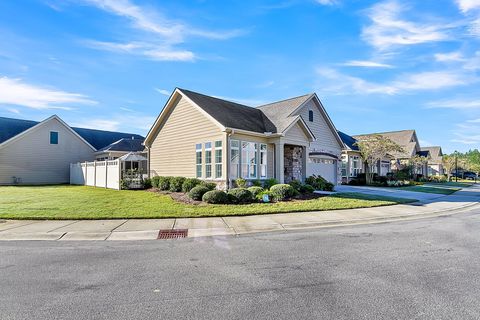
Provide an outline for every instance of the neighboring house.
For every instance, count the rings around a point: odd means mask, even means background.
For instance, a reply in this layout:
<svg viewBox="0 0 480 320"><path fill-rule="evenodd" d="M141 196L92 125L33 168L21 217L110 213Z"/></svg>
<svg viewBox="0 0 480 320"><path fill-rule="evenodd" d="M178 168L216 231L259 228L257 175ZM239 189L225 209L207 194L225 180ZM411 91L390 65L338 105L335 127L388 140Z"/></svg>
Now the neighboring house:
<svg viewBox="0 0 480 320"><path fill-rule="evenodd" d="M419 165L415 168L415 173L424 175L425 177L428 173L427 166L427 162L430 158L430 155L428 151L422 151L415 130L403 130L399 131L386 132L358 135L353 136L356 140L368 138L368 136L379 135L386 137L398 144L403 148L403 152L393 152L391 155L391 163L389 164L383 160L380 168L382 173L392 171L403 169L409 164L411 159L417 156L425 158L425 164Z"/></svg>
<svg viewBox="0 0 480 320"><path fill-rule="evenodd" d="M348 183L352 179L356 178L359 174L364 173L364 162L362 158L358 147L356 144L357 140L351 136L338 130L338 133L342 140L345 146L341 157L342 161L341 168L342 183Z"/></svg>
<svg viewBox="0 0 480 320"><path fill-rule="evenodd" d="M340 183L340 172L339 161L343 144L333 124L315 93L265 105L255 108L182 89L176 88L147 135L145 142L148 152L150 176L182 176L213 180L224 187L232 185L232 181L240 177L249 180L258 180L274 178L281 182L287 182L294 179L303 181L308 175L317 174L336 184Z"/></svg>
<svg viewBox="0 0 480 320"><path fill-rule="evenodd" d="M96 161L114 160L123 156L131 152L140 154L146 156L146 151L144 154L143 152L145 148L143 145L144 139L137 136L133 136L128 138L122 138L95 152Z"/></svg>
<svg viewBox="0 0 480 320"><path fill-rule="evenodd" d="M4 185L17 184L57 184L69 182L70 163L95 160L95 151L123 138L143 139L143 137L133 134L70 127L62 120L58 116L54 115L41 122L7 118L0 117L0 184Z"/></svg>
<svg viewBox="0 0 480 320"><path fill-rule="evenodd" d="M360 152L359 147L355 144L357 143L357 139L345 133L338 131L339 134L343 142L344 142L345 148L342 152L342 183L348 183L351 179L356 178L358 174L365 172L365 164ZM371 168L370 172L376 173L381 176L386 176L391 170L391 157L385 157L385 158L377 162L377 164Z"/></svg>
<svg viewBox="0 0 480 320"><path fill-rule="evenodd" d="M429 153L430 159L428 162L428 176L436 176L443 175L445 174L443 166L443 154L442 150L440 146L432 146L430 147L423 147L422 146L421 151L425 151Z"/></svg>

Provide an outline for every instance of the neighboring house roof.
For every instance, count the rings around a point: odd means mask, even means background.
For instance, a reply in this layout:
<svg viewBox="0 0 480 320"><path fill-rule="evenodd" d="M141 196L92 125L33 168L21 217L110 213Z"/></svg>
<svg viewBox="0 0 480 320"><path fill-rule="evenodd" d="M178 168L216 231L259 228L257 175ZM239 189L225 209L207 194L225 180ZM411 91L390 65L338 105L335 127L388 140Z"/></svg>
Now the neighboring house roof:
<svg viewBox="0 0 480 320"><path fill-rule="evenodd" d="M107 146L97 151L100 152L111 152L115 151L128 152L139 152L144 150L144 148L143 143L144 139L133 138L123 138L119 140L114 142Z"/></svg>
<svg viewBox="0 0 480 320"><path fill-rule="evenodd" d="M358 151L359 151L358 145L354 144L358 141L356 139L349 135L343 132L339 131L337 131L340 137L347 148L351 150Z"/></svg>
<svg viewBox="0 0 480 320"><path fill-rule="evenodd" d="M187 90L178 88L179 91L181 92L221 124L225 127L261 133L269 132L276 133L277 129L275 126L260 110L233 102L213 97Z"/></svg>
<svg viewBox="0 0 480 320"><path fill-rule="evenodd" d="M297 116L292 116L292 113L296 110L303 104L311 98L312 98L314 94L307 94L301 96L279 101L264 105L258 106L257 109L261 110L274 124L276 127L278 132L282 132L292 124L292 122L296 121Z"/></svg>
<svg viewBox="0 0 480 320"><path fill-rule="evenodd" d="M431 157L430 163L438 164L442 163L443 152L440 146L431 146L429 147L423 147L422 146L421 151L427 151L430 153L430 157Z"/></svg>
<svg viewBox="0 0 480 320"><path fill-rule="evenodd" d="M417 155L421 157L428 158L430 157L430 154L428 150L420 150L422 151L418 151L417 154Z"/></svg>
<svg viewBox="0 0 480 320"><path fill-rule="evenodd" d="M417 137L416 136L415 130L400 130L402 131L383 132L367 134L355 135L352 137L358 140L365 139L369 137L367 136L380 135L386 137L403 147L404 151L400 153L396 152L392 153L393 157L398 159L405 158L410 158L416 154L420 151Z"/></svg>
<svg viewBox="0 0 480 320"><path fill-rule="evenodd" d="M123 138L129 138L144 139L142 136L135 134L116 132L71 127L67 126L97 150L109 145L110 144ZM18 119L0 117L0 144L8 140L43 122ZM64 123L58 116L55 115L46 119L57 118L63 123Z"/></svg>

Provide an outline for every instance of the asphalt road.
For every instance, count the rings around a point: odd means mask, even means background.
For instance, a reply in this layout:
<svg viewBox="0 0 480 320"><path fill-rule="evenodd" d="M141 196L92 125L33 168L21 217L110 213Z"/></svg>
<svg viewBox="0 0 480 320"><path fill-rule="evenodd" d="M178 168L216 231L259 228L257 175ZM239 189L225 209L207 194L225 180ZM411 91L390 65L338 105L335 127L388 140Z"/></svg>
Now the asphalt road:
<svg viewBox="0 0 480 320"><path fill-rule="evenodd" d="M127 242L0 242L0 319L474 319L480 319L480 212L406 222L285 233L276 233L235 237Z"/></svg>

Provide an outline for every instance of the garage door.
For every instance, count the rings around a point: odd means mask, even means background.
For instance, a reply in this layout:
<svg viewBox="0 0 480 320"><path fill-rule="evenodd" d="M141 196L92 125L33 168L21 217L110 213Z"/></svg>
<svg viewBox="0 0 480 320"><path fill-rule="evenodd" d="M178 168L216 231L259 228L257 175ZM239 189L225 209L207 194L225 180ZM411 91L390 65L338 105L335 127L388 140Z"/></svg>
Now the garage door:
<svg viewBox="0 0 480 320"><path fill-rule="evenodd" d="M321 176L331 183L336 184L337 182L337 171L336 160L325 158L315 158L311 157L309 163L310 167L308 171L312 174L319 175Z"/></svg>

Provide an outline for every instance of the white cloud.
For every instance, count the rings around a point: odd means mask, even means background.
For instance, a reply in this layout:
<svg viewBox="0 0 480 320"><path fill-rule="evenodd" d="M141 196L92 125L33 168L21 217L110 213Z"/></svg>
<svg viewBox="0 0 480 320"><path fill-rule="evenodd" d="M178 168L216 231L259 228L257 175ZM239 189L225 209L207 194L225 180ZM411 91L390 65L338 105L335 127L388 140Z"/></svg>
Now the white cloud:
<svg viewBox="0 0 480 320"><path fill-rule="evenodd" d="M429 108L436 108L459 109L480 109L480 99L448 99L444 100L440 100L434 101L427 103L426 107Z"/></svg>
<svg viewBox="0 0 480 320"><path fill-rule="evenodd" d="M467 12L476 9L480 9L480 1L478 0L456 0L456 2L462 12L466 13Z"/></svg>
<svg viewBox="0 0 480 320"><path fill-rule="evenodd" d="M449 141L459 143L467 145L478 144L480 143L480 126L470 123L462 123L456 125L453 131L454 138Z"/></svg>
<svg viewBox="0 0 480 320"><path fill-rule="evenodd" d="M337 0L314 0L318 3L322 5L336 5L340 2Z"/></svg>
<svg viewBox="0 0 480 320"><path fill-rule="evenodd" d="M154 88L154 90L161 94L166 96L170 96L171 93L167 90L164 89Z"/></svg>
<svg viewBox="0 0 480 320"><path fill-rule="evenodd" d="M6 110L10 112L15 114L19 114L21 113L18 109L12 108L7 108Z"/></svg>
<svg viewBox="0 0 480 320"><path fill-rule="evenodd" d="M464 85L474 82L476 78L470 77L462 72L439 71L433 72L424 72L413 74L403 74L391 81L383 83L379 83L367 81L361 78L351 76L343 74L331 68L317 68L317 73L321 78L322 85L320 90L340 95L359 94L385 94L390 95L406 93L414 91L422 91L435 90ZM329 79L329 83L324 81Z"/></svg>
<svg viewBox="0 0 480 320"><path fill-rule="evenodd" d="M72 109L71 105L83 104L84 105L92 105L97 103L86 96L82 94L66 92L55 89L47 88L33 85L22 82L20 79L13 79L6 77L0 77L0 104L17 105L37 109L57 109L70 110Z"/></svg>
<svg viewBox="0 0 480 320"><path fill-rule="evenodd" d="M405 19L407 7L394 0L390 0L376 4L366 11L372 23L362 29L362 38L374 47L380 50L386 50L396 46L412 45L433 42L443 41L450 38L448 31L453 25L446 24L410 21Z"/></svg>
<svg viewBox="0 0 480 320"><path fill-rule="evenodd" d="M438 53L434 55L436 61L442 62L459 61L464 61L464 57L463 56L460 52L456 51L455 52L445 53Z"/></svg>
<svg viewBox="0 0 480 320"><path fill-rule="evenodd" d="M373 68L393 68L393 66L388 64L381 63L373 61L357 60L351 60L341 64L344 66L362 67Z"/></svg>
<svg viewBox="0 0 480 320"><path fill-rule="evenodd" d="M92 119L89 118L80 120L76 122L71 120L71 125L75 127L89 128L94 129L112 131L120 131L124 132L135 133L140 132L140 134L147 132L153 124L156 118L152 116L148 116L139 114L113 114L107 117L98 118Z"/></svg>
<svg viewBox="0 0 480 320"><path fill-rule="evenodd" d="M164 17L153 8L148 8L137 5L128 0L82 0L86 3L94 6L111 14L126 18L131 22L134 29L139 30L145 34L142 35L143 41L112 42L94 41L86 42L91 48L111 51L119 53L126 53L140 55L159 61L193 61L195 58L195 54L188 50L176 49L175 46L185 41L185 38L189 36L217 40L223 40L241 36L247 32L244 30L238 29L222 31L215 31L199 29L179 21L170 20Z"/></svg>

